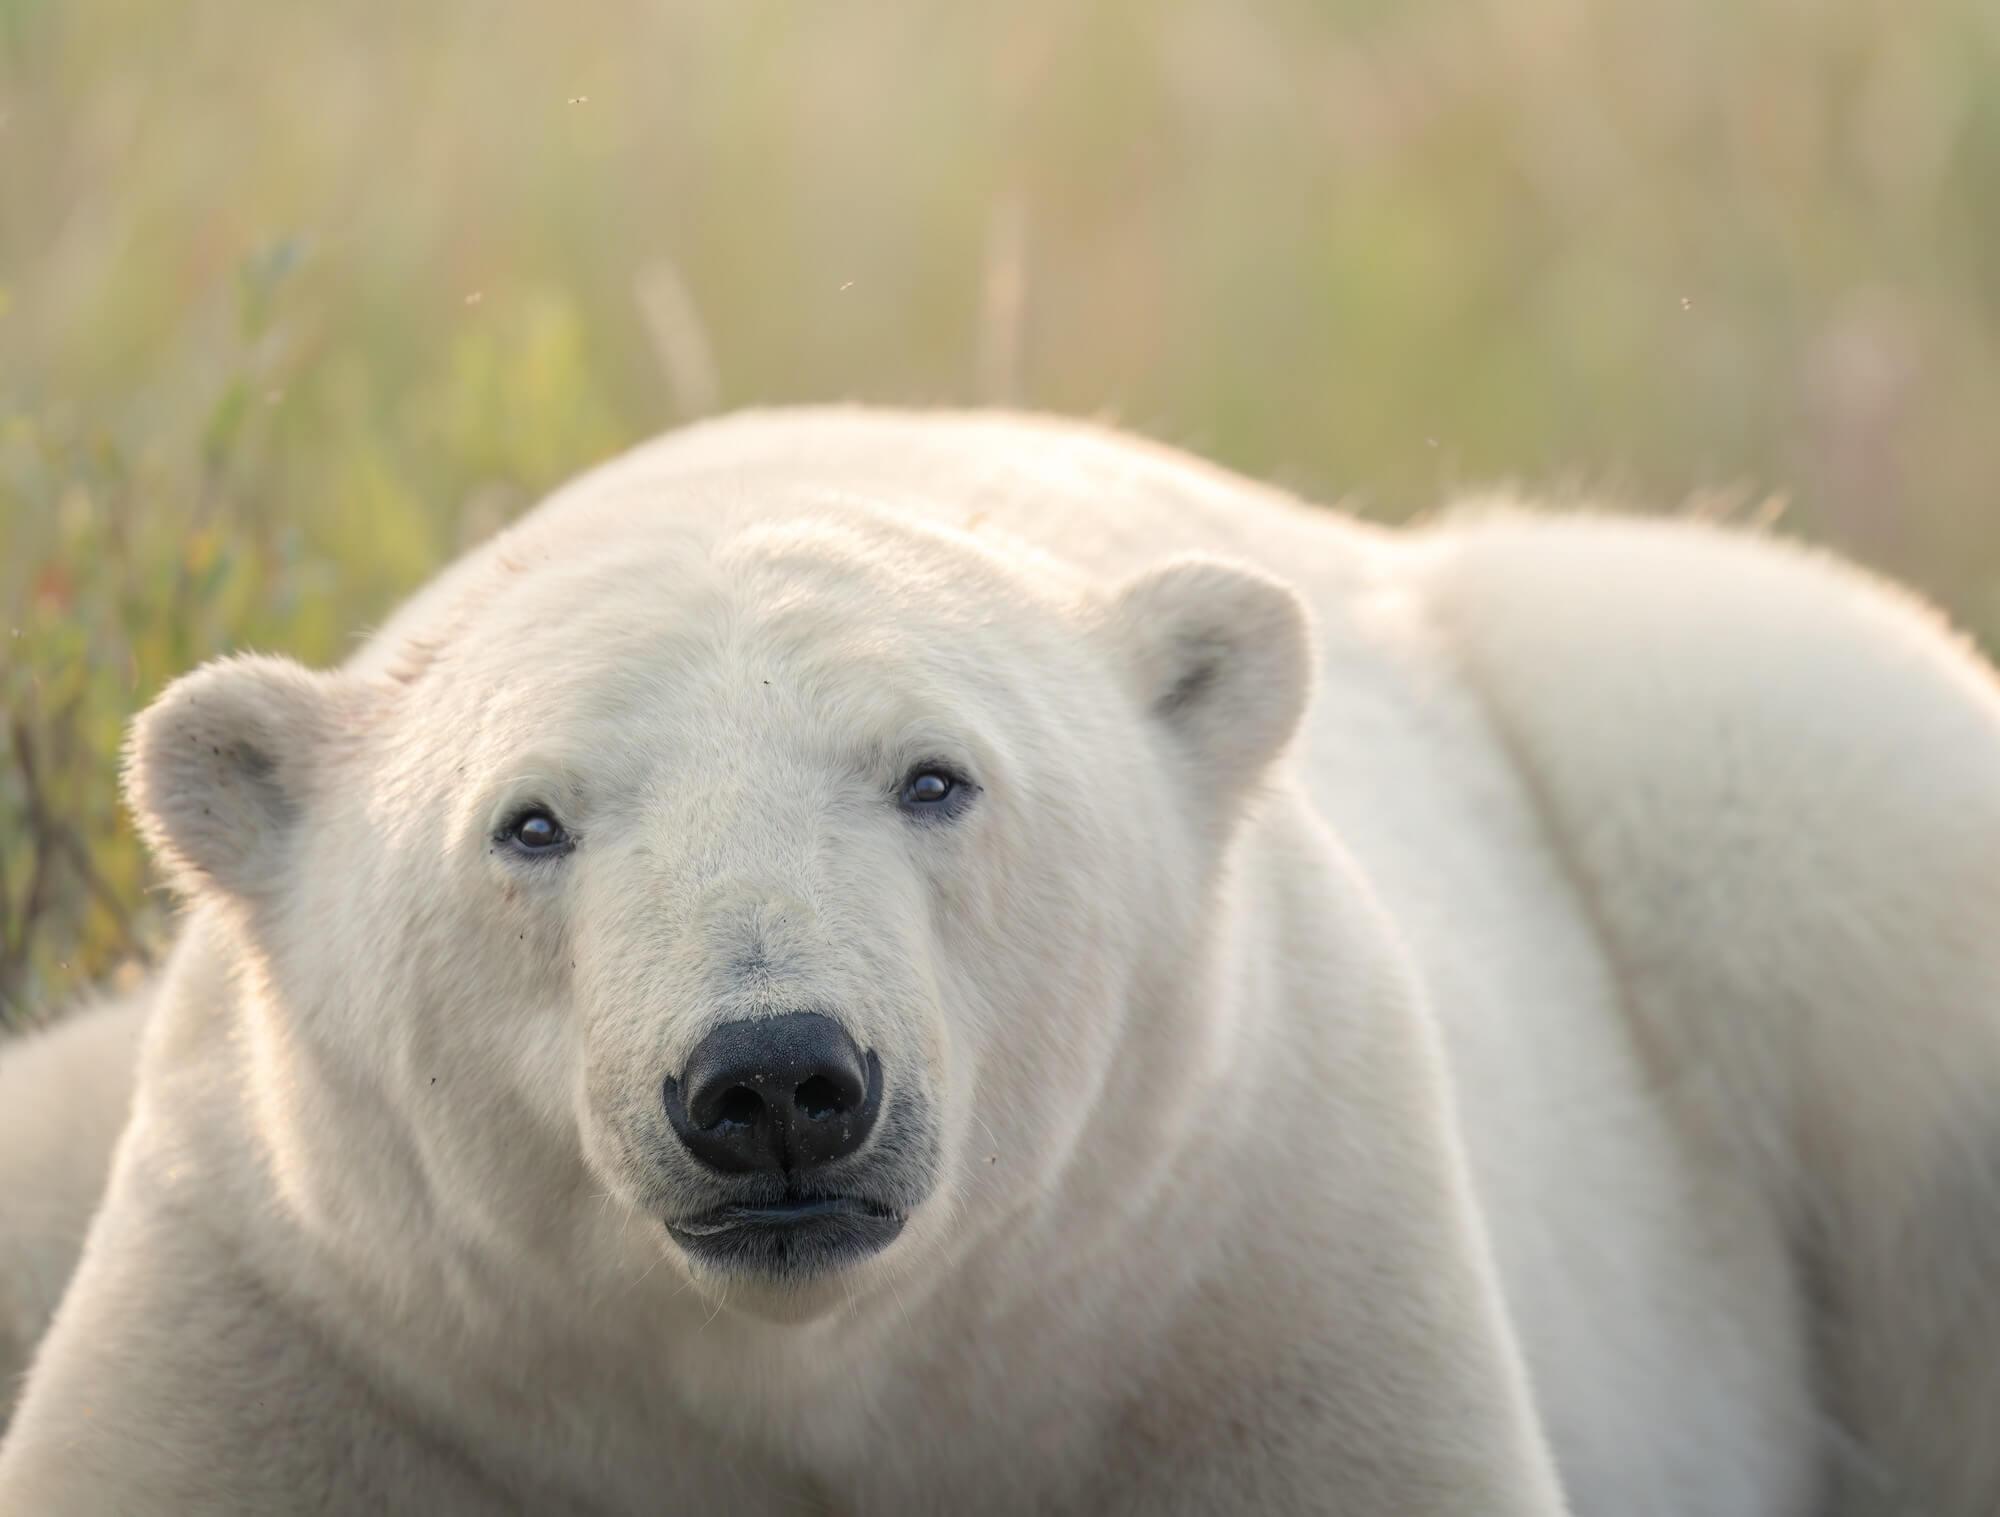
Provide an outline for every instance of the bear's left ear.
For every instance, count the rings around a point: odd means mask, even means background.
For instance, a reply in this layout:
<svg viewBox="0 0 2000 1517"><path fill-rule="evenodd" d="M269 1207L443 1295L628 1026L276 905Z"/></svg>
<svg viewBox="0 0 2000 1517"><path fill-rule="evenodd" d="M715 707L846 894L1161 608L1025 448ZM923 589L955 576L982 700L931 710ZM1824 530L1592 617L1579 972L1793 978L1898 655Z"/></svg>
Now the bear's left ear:
<svg viewBox="0 0 2000 1517"><path fill-rule="evenodd" d="M1313 678L1312 638L1308 613L1295 591L1257 570L1211 557L1178 559L1138 575L1116 591L1108 609L1109 630L1124 649L1135 690L1144 707L1196 769L1202 782L1233 794L1255 780L1293 735L1307 705Z"/></svg>
<svg viewBox="0 0 2000 1517"><path fill-rule="evenodd" d="M255 900L277 884L301 814L334 753L351 737L366 708L367 685L349 675L314 672L289 659L238 655L212 662L172 683L135 722L125 753L124 784L127 801L150 848L184 895L210 887L239 898Z"/></svg>

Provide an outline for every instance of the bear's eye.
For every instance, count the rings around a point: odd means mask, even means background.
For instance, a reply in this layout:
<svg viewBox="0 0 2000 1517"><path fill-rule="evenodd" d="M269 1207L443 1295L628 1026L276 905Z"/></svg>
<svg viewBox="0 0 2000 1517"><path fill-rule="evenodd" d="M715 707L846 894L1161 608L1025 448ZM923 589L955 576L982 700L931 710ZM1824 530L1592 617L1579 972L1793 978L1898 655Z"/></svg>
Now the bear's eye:
<svg viewBox="0 0 2000 1517"><path fill-rule="evenodd" d="M926 764L913 769L904 781L899 798L900 803L906 810L931 816L954 813L969 798L974 788L970 783L950 770L934 764Z"/></svg>
<svg viewBox="0 0 2000 1517"><path fill-rule="evenodd" d="M931 804L946 799L955 787L954 782L948 777L933 771L928 771L914 777L905 787L905 800L912 804Z"/></svg>
<svg viewBox="0 0 2000 1517"><path fill-rule="evenodd" d="M504 840L520 850L539 855L548 855L565 851L570 845L570 835L558 820L547 809L536 807L524 811L507 825L502 834Z"/></svg>

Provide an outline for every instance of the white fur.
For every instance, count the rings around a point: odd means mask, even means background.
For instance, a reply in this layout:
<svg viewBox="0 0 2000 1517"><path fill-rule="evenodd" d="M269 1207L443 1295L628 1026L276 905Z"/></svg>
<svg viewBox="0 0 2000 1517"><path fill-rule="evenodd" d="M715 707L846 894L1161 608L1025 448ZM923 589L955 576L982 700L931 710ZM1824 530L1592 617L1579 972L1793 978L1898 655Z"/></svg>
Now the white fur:
<svg viewBox="0 0 2000 1517"><path fill-rule="evenodd" d="M1999 1503L2000 1328L1988 1288L1999 1260L2000 700L1987 669L1902 596L1792 549L1703 529L1477 509L1408 535L1375 531L1130 439L1022 418L806 412L744 417L677 434L592 473L437 579L336 674L253 660L202 672L164 695L134 735L130 791L193 906L170 967L108 1196L0 1458L0 1511L498 1510L1340 1512L1348 1517L1989 1515ZM656 1150L660 1082L720 1020L805 1004L831 1008L933 1120L938 1181L886 1252L814 1285L790 1289L706 1275L661 1230L691 1183ZM914 826L885 800L908 763L946 757L985 787L957 824ZM580 839L569 858L522 869L490 840L527 800L556 808Z"/></svg>
<svg viewBox="0 0 2000 1517"><path fill-rule="evenodd" d="M111 1151L128 1111L137 1047L150 995L142 991L75 1010L55 1024L6 1045L0 1061L0 1432L4 1428L22 1375L63 1294L108 1174Z"/></svg>

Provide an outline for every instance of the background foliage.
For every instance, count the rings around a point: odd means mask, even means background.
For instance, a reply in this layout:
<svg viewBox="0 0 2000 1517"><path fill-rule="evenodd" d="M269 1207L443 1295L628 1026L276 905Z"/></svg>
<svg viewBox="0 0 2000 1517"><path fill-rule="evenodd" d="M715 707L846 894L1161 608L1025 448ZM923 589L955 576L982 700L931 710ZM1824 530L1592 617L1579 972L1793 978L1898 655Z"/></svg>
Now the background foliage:
<svg viewBox="0 0 2000 1517"><path fill-rule="evenodd" d="M164 908L115 800L121 726L168 677L223 649L250 646L332 661L407 588L569 471L672 422L713 408L806 398L1015 402L1115 418L1314 494L1398 518L1493 478L1631 504L1783 501L1782 529L1825 539L1927 588L1980 635L2000 635L2000 519L1993 506L2000 375L2000 9L1982 0L1912 6L1881 0L1013 0L1003 7L788 0L499 6L483 0L0 0L0 950L0 1013L26 1020L159 942Z"/></svg>

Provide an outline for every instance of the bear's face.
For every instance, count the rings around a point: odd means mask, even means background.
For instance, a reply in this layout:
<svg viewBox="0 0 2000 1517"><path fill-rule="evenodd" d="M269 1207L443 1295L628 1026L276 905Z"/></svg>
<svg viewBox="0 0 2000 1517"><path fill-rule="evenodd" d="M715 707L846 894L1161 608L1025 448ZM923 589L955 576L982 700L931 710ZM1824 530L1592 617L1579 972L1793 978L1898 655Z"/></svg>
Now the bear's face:
<svg viewBox="0 0 2000 1517"><path fill-rule="evenodd" d="M157 848L194 891L222 902L299 1044L375 1087L428 1166L488 1192L483 1227L531 1227L550 1184L589 1184L658 1224L673 1258L739 1308L792 1316L850 1299L885 1269L908 1276L945 1262L1063 1183L1087 1134L1135 1129L1117 1106L1159 1100L1178 1063L1149 1044L1181 1034L1135 1020L1200 969L1206 899L1243 794L1295 725L1308 683L1304 623L1290 593L1237 568L1184 562L1095 596L1049 565L861 511L701 534L634 524L597 543L511 534L482 575L404 651L393 676L317 675L269 660L214 665L164 695L134 736L131 792Z"/></svg>

